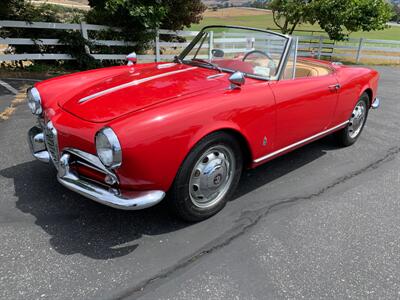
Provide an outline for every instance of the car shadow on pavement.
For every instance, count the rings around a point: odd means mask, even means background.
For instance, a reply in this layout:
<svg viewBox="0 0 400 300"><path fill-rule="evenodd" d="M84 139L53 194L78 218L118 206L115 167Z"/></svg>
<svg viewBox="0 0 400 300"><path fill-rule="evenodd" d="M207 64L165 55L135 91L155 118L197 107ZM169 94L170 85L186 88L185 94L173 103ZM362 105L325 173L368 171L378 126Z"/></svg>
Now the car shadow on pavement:
<svg viewBox="0 0 400 300"><path fill-rule="evenodd" d="M277 158L269 162L254 169L248 170L244 172L237 190L233 199L234 200L269 183L298 169L308 164L325 155L329 151L335 150L340 148L332 135L330 135L300 148Z"/></svg>
<svg viewBox="0 0 400 300"><path fill-rule="evenodd" d="M50 237L50 245L58 252L64 255L70 255L78 253L96 259L110 259L124 256L135 250L138 246L137 240L144 235L157 235L177 230L188 225L169 214L164 204L141 211L122 211L101 205L68 190L59 184L56 178L56 170L52 166L36 161L32 161L8 168L0 171L0 175L8 178L12 178L14 182L15 194L17 198L16 207L23 212L33 215L36 219L35 224L41 227Z"/></svg>
<svg viewBox="0 0 400 300"><path fill-rule="evenodd" d="M169 210L165 201L154 207L140 211L123 211L100 205L64 188L57 182L55 169L51 166L36 161L32 161L5 169L0 171L0 175L13 180L17 199L16 206L20 211L36 216L35 224L41 227L50 237L50 244L59 254L68 255L79 253L94 259L110 259L124 256L134 251L138 246L138 239L145 235L151 236L176 231L191 224L180 221ZM325 155L327 151L335 149L333 141L328 137L297 150L256 169L245 171L233 200L238 198Z"/></svg>

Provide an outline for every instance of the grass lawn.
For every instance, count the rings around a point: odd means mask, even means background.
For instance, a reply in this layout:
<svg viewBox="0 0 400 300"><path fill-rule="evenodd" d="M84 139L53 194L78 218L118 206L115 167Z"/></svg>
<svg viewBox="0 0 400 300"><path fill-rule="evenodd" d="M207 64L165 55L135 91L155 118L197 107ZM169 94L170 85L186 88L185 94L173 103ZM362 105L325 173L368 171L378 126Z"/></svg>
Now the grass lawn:
<svg viewBox="0 0 400 300"><path fill-rule="evenodd" d="M263 14L258 12L253 15L249 15L249 11L243 8L243 15L239 15L237 7L234 14L227 12L223 9L219 10L220 14L219 16L216 12L206 12L204 18L200 24L195 24L190 27L190 30L196 31L207 25L234 25L243 26L266 29L272 29L276 28L272 18L272 14L267 11ZM400 40L400 26L394 26L383 31L363 32L357 32L350 35L351 38L359 38L361 37L371 39ZM297 27L298 30L317 31L321 31L321 28L317 25L303 24ZM296 34L305 34L307 33L296 32ZM317 33L313 35L319 35Z"/></svg>

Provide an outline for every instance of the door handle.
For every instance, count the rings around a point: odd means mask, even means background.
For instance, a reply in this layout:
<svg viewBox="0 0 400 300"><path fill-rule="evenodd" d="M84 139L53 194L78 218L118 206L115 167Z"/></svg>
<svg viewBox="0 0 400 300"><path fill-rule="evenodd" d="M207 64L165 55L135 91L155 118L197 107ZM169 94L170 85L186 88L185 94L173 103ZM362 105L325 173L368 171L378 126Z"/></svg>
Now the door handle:
<svg viewBox="0 0 400 300"><path fill-rule="evenodd" d="M340 89L341 87L341 85L339 84L333 84L335 85L330 85L328 88L333 91L336 91Z"/></svg>

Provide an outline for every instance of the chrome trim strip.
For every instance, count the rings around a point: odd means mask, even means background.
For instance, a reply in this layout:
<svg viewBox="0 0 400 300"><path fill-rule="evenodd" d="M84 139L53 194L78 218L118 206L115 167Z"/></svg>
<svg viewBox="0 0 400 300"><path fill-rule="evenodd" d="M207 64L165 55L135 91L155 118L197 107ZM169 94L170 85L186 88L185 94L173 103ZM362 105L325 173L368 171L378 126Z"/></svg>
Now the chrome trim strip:
<svg viewBox="0 0 400 300"><path fill-rule="evenodd" d="M350 122L346 121L336 126L324 131L305 139L278 150L272 153L268 154L253 161L255 163L259 163L270 158L275 156L281 153L289 150L298 146L306 143L319 137L321 137L342 127L343 127Z"/></svg>
<svg viewBox="0 0 400 300"><path fill-rule="evenodd" d="M173 67L177 65L176 63L164 63L166 64L161 64L157 66L158 69L162 69L169 68Z"/></svg>
<svg viewBox="0 0 400 300"><path fill-rule="evenodd" d="M76 160L76 162L74 162L82 166L86 167L103 174L106 175L108 175L108 173L104 173L106 172L102 170L95 166L90 163L88 163L82 160Z"/></svg>
<svg viewBox="0 0 400 300"><path fill-rule="evenodd" d="M160 190L144 191L133 191L122 195L117 189L107 189L80 178L77 176L70 170L69 165L70 154L65 152L60 159L60 163L57 178L60 183L67 188L97 202L114 208L126 210L137 210L147 208L155 205L161 201L165 196L165 192Z"/></svg>
<svg viewBox="0 0 400 300"><path fill-rule="evenodd" d="M62 152L72 154L78 157L84 161L92 165L94 169L111 177L118 183L119 182L117 176L113 172L109 170L103 165L98 157L89 153L73 148L65 148Z"/></svg>
<svg viewBox="0 0 400 300"><path fill-rule="evenodd" d="M280 61L275 75L270 77L269 80L272 81L276 80L280 80L286 66L288 59L290 55L290 50L293 40L294 39L290 36L289 36L287 41L286 42L284 51Z"/></svg>
<svg viewBox="0 0 400 300"><path fill-rule="evenodd" d="M132 86L138 85L149 81L176 74L186 72L192 70L197 69L197 67L193 67L185 69L174 71L153 76L141 79L136 80L111 88L101 91L83 98L78 101L79 103L83 103L96 98L116 91L122 89Z"/></svg>
<svg viewBox="0 0 400 300"><path fill-rule="evenodd" d="M211 75L207 77L208 80L215 79L217 78L226 76L226 73L219 73L221 74Z"/></svg>
<svg viewBox="0 0 400 300"><path fill-rule="evenodd" d="M60 155L59 157L58 138L58 134L57 129L56 129L51 121L49 121L43 128L44 138L44 142L46 146L46 148L49 153L54 165L57 165Z"/></svg>
<svg viewBox="0 0 400 300"><path fill-rule="evenodd" d="M298 53L298 37L296 37L293 39L295 47L294 52L293 64L292 75L292 79L295 79L296 77L296 69ZM291 54L289 52L288 59L289 59ZM286 66L285 67L286 69Z"/></svg>

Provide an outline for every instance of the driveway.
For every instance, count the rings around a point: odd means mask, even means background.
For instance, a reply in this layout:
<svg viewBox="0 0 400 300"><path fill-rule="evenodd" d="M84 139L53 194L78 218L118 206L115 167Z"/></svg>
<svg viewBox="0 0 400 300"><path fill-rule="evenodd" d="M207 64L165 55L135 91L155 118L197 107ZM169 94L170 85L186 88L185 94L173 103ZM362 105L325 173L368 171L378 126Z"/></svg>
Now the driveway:
<svg viewBox="0 0 400 300"><path fill-rule="evenodd" d="M26 131L36 122L25 105L19 105L9 119L0 122L0 298L5 299L117 299L131 298L154 299L249 299L382 298L400 298L400 117L400 68L378 67L382 77L379 94L382 101L382 109L371 112L366 128L357 144L348 148L337 148L330 137L323 139L251 171L245 172L235 197L220 214L201 223L189 224L179 221L169 214L165 203L143 211L131 212L120 211L99 205L65 189L57 183L54 167L32 160L26 141ZM11 97L8 93L0 89L0 104ZM22 82L1 79L17 90Z"/></svg>

